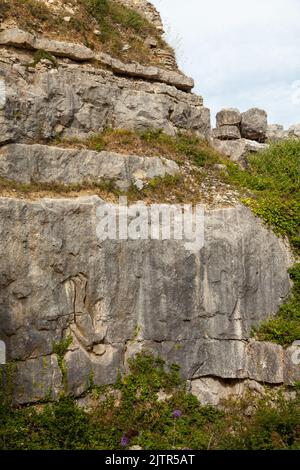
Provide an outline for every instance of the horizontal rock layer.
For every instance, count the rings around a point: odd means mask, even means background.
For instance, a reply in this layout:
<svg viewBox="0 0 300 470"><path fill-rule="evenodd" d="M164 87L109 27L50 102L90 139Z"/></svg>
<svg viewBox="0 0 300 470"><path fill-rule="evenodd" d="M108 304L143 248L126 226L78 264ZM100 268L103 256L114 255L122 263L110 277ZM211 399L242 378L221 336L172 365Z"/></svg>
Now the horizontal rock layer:
<svg viewBox="0 0 300 470"><path fill-rule="evenodd" d="M98 183L102 181L111 181L122 190L127 190L136 179L150 179L156 177L163 177L167 175L175 175L179 173L179 166L173 161L157 157L141 157L134 155L123 155L112 152L98 152L87 150L67 149L42 145L11 144L0 148L0 177L18 182L27 184L32 182L70 184L80 184L86 182Z"/></svg>
<svg viewBox="0 0 300 470"><path fill-rule="evenodd" d="M130 64L126 64L118 60L113 58L107 54L94 52L89 48L83 45L49 39L41 37L41 38L36 37L35 35L17 28L0 31L0 45L11 46L21 48L46 51L57 57L65 57L77 61L95 61L110 67L115 72L121 75L138 77L143 79L152 80L172 85L181 90L187 91L191 91L194 86L194 80L181 73L169 71L158 67L153 66L149 67L134 63Z"/></svg>
<svg viewBox="0 0 300 470"><path fill-rule="evenodd" d="M222 379L211 376L207 376L201 378L192 380L190 384L190 391L198 398L202 405L224 406L224 400L230 399L233 397L243 397L249 401L249 391L251 394L251 398L253 397L265 398L266 396L270 396L270 392L283 393L282 384L266 384L258 382L252 379ZM295 391L291 388L285 386L283 395L287 400L295 398ZM248 414L251 414L256 405L249 402Z"/></svg>
<svg viewBox="0 0 300 470"><path fill-rule="evenodd" d="M28 69L28 65L32 59L31 55L15 53L12 58L6 50L0 60L0 143L35 141L56 137L60 135L80 138L99 132L108 127L137 130L160 129L173 136L180 130L189 130L206 137L210 131L210 111L203 107L202 98L180 91L175 88L165 84L119 77L108 71L94 68L89 65L68 64L61 62L58 68L47 69Z"/></svg>
<svg viewBox="0 0 300 470"><path fill-rule="evenodd" d="M222 126L217 128L213 130L213 137L220 140L229 141L234 140L241 139L241 135L239 127L234 125L224 125Z"/></svg>
<svg viewBox="0 0 300 470"><path fill-rule="evenodd" d="M283 243L244 207L207 211L205 219L205 246L198 254L187 251L184 242L172 240L100 241L96 234L97 223L96 208L103 204L97 196L74 199L47 199L31 202L4 198L0 199L0 253L2 262L0 268L0 339L6 342L9 361L17 361L14 373L15 401L21 403L33 402L51 394L54 398L64 385L54 352L54 344L71 334L72 342L65 356L68 390L77 396L87 390L92 375L95 385L113 383L119 369L123 371L127 357L143 347L158 353L169 363L180 363L184 379L194 379L209 375L224 378L246 378L273 383L293 382L297 370L282 365L287 363L283 350L277 346L252 343L248 343L252 328L277 310L279 305L288 295L290 286L287 271L291 261L289 253Z"/></svg>

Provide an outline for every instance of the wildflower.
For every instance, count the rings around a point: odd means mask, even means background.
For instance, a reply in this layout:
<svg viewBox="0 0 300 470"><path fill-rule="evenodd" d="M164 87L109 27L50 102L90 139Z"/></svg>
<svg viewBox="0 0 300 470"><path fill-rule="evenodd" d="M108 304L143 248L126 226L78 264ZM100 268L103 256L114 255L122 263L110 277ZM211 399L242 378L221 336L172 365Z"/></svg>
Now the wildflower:
<svg viewBox="0 0 300 470"><path fill-rule="evenodd" d="M175 419L177 419L181 417L182 413L179 409L177 409L172 412L172 417Z"/></svg>
<svg viewBox="0 0 300 470"><path fill-rule="evenodd" d="M123 435L121 439L121 445L122 447L126 447L129 444L130 440L126 435Z"/></svg>

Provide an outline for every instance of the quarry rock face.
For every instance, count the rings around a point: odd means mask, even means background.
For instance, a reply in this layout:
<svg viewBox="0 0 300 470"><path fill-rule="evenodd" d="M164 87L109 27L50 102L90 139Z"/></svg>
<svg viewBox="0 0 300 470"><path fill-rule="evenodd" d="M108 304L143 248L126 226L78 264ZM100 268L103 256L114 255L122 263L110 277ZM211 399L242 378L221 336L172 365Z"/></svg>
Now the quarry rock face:
<svg viewBox="0 0 300 470"><path fill-rule="evenodd" d="M40 38L32 34L16 28L6 29L0 33L0 45L9 46L24 49L32 49L36 51L45 51L51 54L55 57L64 57L79 62L94 61L109 66L115 72L121 75L130 76L134 76L142 78L149 79L175 86L179 89L186 91L190 91L194 86L194 80L181 73L174 71L165 70L160 67L152 66L145 66L135 63L126 64L119 60L112 57L106 53L95 53L92 49L80 44L54 40L46 38Z"/></svg>
<svg viewBox="0 0 300 470"><path fill-rule="evenodd" d="M0 310L1 314L0 337L6 343L8 359L16 363L14 374L15 400L19 403L39 401L50 393L54 399L67 383L68 390L77 397L89 389L91 375L95 385L114 383L119 369L124 370L126 358L143 348L161 355L169 364L179 363L184 379L193 380L209 376L225 379L251 379L259 382L284 383L284 350L279 346L249 341L252 328L276 309L289 292L289 281L287 271L291 257L285 245L243 206L206 212L205 221L205 247L197 253L189 252L182 241L168 240L102 241L97 238L97 207L104 203L97 196L73 199L44 199L33 202L4 198L0 200L1 233ZM64 357L66 379L63 380L54 347L64 338L71 338ZM294 380L295 370L289 380Z"/></svg>
<svg viewBox="0 0 300 470"><path fill-rule="evenodd" d="M92 385L114 384L119 372L127 371L127 359L143 349L160 355L168 364L180 364L182 377L189 381L191 390L205 403L217 404L223 396L238 395L246 388L261 390L262 384L291 385L300 380L299 371L292 360L296 349L253 341L252 329L276 313L291 291L287 270L293 261L288 247L243 205L214 209L206 206L204 222L204 246L195 251L187 249L186 240L153 240L99 239L99 212L106 202L96 196L65 198L52 197L18 198L11 195L0 198L0 332L2 364L5 356L9 367L1 365L2 381L12 392L14 404L25 404L58 399L63 391L80 398ZM154 157L58 146L53 143L67 138L79 141L109 128L139 131L160 130L171 136L185 132L211 139L210 110L203 106L203 98L192 93L193 80L171 66L175 59L166 55L166 68L120 60L109 54L93 50L83 44L54 40L42 34L22 30L17 24L8 24L0 32L0 177L15 183L81 184L85 182L97 183L108 180L124 191L134 184L140 189L148 178L182 175L180 165L159 155ZM254 109L242 114L237 109L225 109L218 114L213 146L242 166L247 164L246 154L263 149L267 134L267 120L265 111ZM147 0L121 0L125 5L135 8L163 32L160 16ZM35 62L35 53L42 50L48 55ZM157 40L147 38L148 47L157 49ZM60 1L48 2L54 12Z"/></svg>
<svg viewBox="0 0 300 470"><path fill-rule="evenodd" d="M156 82L141 81L118 76L108 71L87 66L63 63L58 68L42 69L37 68L29 71L24 57L24 65L14 66L9 60L1 64L0 75L5 103L0 110L0 143L34 141L62 136L75 137L86 137L90 134L99 132L108 127L140 130L159 129L173 136L180 130L189 130L204 136L210 133L210 114L200 97L179 90L174 86ZM26 58L28 63L31 58Z"/></svg>
<svg viewBox="0 0 300 470"><path fill-rule="evenodd" d="M156 9L152 4L152 3L146 0L116 0L123 4L129 7L134 9L140 13L144 16L153 24L154 24L158 31L162 32L163 34L164 30L161 18L159 13Z"/></svg>
<svg viewBox="0 0 300 470"><path fill-rule="evenodd" d="M179 174L179 166L174 162L160 157L142 157L135 155L123 155L111 152L98 152L87 150L69 149L37 144L30 145L22 144L11 144L0 148L0 177L20 183L28 184L32 182L69 184L98 183L102 181L111 181L121 190L127 190L135 180L137 174L142 179L149 180L155 177L162 177Z"/></svg>

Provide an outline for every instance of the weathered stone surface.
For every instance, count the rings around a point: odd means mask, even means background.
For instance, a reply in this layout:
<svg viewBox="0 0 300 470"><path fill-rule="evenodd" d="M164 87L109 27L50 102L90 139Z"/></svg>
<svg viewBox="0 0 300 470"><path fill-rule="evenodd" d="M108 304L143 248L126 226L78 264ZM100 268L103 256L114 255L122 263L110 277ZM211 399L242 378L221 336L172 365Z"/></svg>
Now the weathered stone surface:
<svg viewBox="0 0 300 470"><path fill-rule="evenodd" d="M35 49L35 36L28 32L22 30L16 27L4 30L0 32L0 45L6 45L10 46L30 48Z"/></svg>
<svg viewBox="0 0 300 470"><path fill-rule="evenodd" d="M292 137L299 138L300 140L300 124L296 124L296 125L291 126L288 131L289 136Z"/></svg>
<svg viewBox="0 0 300 470"><path fill-rule="evenodd" d="M268 125L267 136L267 141L270 142L277 142L288 138L290 136L289 135L288 131L284 130L284 126L278 124Z"/></svg>
<svg viewBox="0 0 300 470"><path fill-rule="evenodd" d="M213 376L228 379L248 378L247 367L247 344L242 341L234 341L230 340L222 341L212 339L202 343L201 348L198 355L200 364L198 368L194 372L192 376L193 379L205 376Z"/></svg>
<svg viewBox="0 0 300 470"><path fill-rule="evenodd" d="M0 366L6 364L6 346L4 342L5 341L0 340Z"/></svg>
<svg viewBox="0 0 300 470"><path fill-rule="evenodd" d="M15 403L26 404L50 398L57 399L64 389L78 398L94 385L114 384L118 373L128 370L127 358L144 349L157 353L169 363L179 363L183 377L191 382L192 391L205 403L218 404L221 399L251 388L262 394L262 383L290 385L299 380L298 351L295 346L286 350L274 344L256 342L250 338L252 328L276 311L291 289L286 267L291 264L291 254L283 243L243 206L205 212L205 246L195 252L188 251L183 240L100 240L97 236L100 208L105 203L95 196L75 199L41 199L34 201L0 198L0 342L4 340L0 362L9 361L9 366L0 365L8 389L13 391ZM159 158L149 158L106 152L60 148L36 144L58 136L85 138L108 127L138 130L161 129L170 135L187 130L204 137L211 137L209 110L203 107L203 99L190 93L195 82L178 71L173 53L167 49L159 49L160 42L148 37L150 51L166 68L123 62L82 45L48 39L8 25L2 25L0 36L0 132L0 160L0 176L23 183L39 182L72 184L112 179L120 189L127 189L132 183L141 190L148 178L179 173L176 163ZM253 109L242 115L235 108L218 112L215 146L243 166L247 165L246 154L265 148L263 144L241 138L240 129L249 138L263 143L267 135L267 119L265 111ZM147 0L121 0L137 9L161 29L161 21L157 12ZM42 48L57 58L54 62L43 59L33 67L33 52ZM71 338L64 357L57 359L55 346L66 338ZM68 16L60 15L68 23L75 11L68 5ZM274 127L268 131L268 137L283 131ZM51 2L53 12L57 14L56 2ZM298 136L299 125L290 134ZM133 46L125 44L123 52Z"/></svg>
<svg viewBox="0 0 300 470"><path fill-rule="evenodd" d="M108 66L116 73L122 75L136 77L148 80L156 81L168 84L174 86L180 90L189 91L194 87L194 80L180 73L162 69L153 65L149 67L134 63L126 64L117 59L112 58L110 55L103 53L99 53L95 55L95 60L96 60Z"/></svg>
<svg viewBox="0 0 300 470"><path fill-rule="evenodd" d="M163 34L163 26L159 12L155 8L152 3L146 0L117 0L121 3L124 4L130 8L132 8L136 10L141 14L147 18L152 24L154 24L157 30L162 32Z"/></svg>
<svg viewBox="0 0 300 470"><path fill-rule="evenodd" d="M265 342L259 342L251 340L246 341L216 341L210 340L205 343L201 344L202 351L196 355L203 360L197 370L195 370L192 376L192 380L210 376L219 379L244 380L248 379L262 383L279 385L283 383L290 385L292 381L295 382L295 370L289 364L287 368L291 375L290 381L284 376L285 370L284 362L285 352L282 346ZM196 386L204 385L201 380ZM235 392L231 390L230 393Z"/></svg>
<svg viewBox="0 0 300 470"><path fill-rule="evenodd" d="M248 390L254 391L259 395L264 395L264 390L263 386L256 382L247 380L234 380L226 381L213 377L203 377L191 381L191 391L199 400L204 405L210 405L217 406L222 404L222 401L229 399L231 397L240 397Z"/></svg>
<svg viewBox="0 0 300 470"><path fill-rule="evenodd" d="M210 118L209 111L202 107L202 98L178 90L165 84L136 81L115 76L110 72L81 65L63 64L57 69L34 70L31 74L24 66L19 65L17 71L13 65L3 64L0 70L0 78L5 88L5 103L0 112L0 144L15 141L36 141L40 139L47 139L60 135L82 137L99 132L108 127L114 127L138 130L161 129L172 136L181 129L192 129L196 134L206 136L210 129ZM183 109L184 115L180 116Z"/></svg>
<svg viewBox="0 0 300 470"><path fill-rule="evenodd" d="M291 346L284 351L284 382L289 385L293 385L300 381L300 344L298 340L297 345Z"/></svg>
<svg viewBox="0 0 300 470"><path fill-rule="evenodd" d="M250 379L234 380L224 380L214 377L203 377L191 381L191 391L199 400L204 405L210 405L222 407L224 406L224 401L231 398L242 397L246 398L249 402L249 408L244 412L250 416L255 410L255 402L249 401L249 391L254 401L256 398L260 399L264 397L270 398L272 395L276 397L278 393L283 394L286 400L295 399L296 395L294 390L290 388L286 388L283 393L282 384L273 384L270 389L270 384L260 383Z"/></svg>
<svg viewBox="0 0 300 470"><path fill-rule="evenodd" d="M157 157L141 157L134 155L123 155L112 152L97 152L88 150L68 149L43 145L10 144L0 149L0 176L7 179L26 184L33 182L71 184L80 184L86 182L112 181L122 190L128 189L137 177L143 180L170 175L175 175L179 173L179 166L173 161Z"/></svg>
<svg viewBox="0 0 300 470"><path fill-rule="evenodd" d="M241 114L239 110L235 108L225 108L227 109L223 109L217 113L216 117L217 127L226 126L239 126L241 122Z"/></svg>
<svg viewBox="0 0 300 470"><path fill-rule="evenodd" d="M267 115L266 111L256 108L252 108L242 114L241 127L241 133L243 138L256 141L260 143L266 142L268 125L267 120Z"/></svg>
<svg viewBox="0 0 300 470"><path fill-rule="evenodd" d="M231 125L224 125L222 126L217 128L213 130L213 137L216 139L227 141L236 140L241 138L241 135L239 127Z"/></svg>
<svg viewBox="0 0 300 470"><path fill-rule="evenodd" d="M249 378L261 382L272 384L280 384L284 382L284 371L283 367L284 359L284 351L282 347L278 345L270 343L251 341L248 348L247 355L247 370Z"/></svg>
<svg viewBox="0 0 300 470"><path fill-rule="evenodd" d="M65 362L67 373L66 381L69 392L76 396L80 396L94 384L106 385L116 383L118 372L122 372L122 363L124 346L123 344L115 345L104 344L104 352L100 357L88 352L81 347L80 343L78 343L78 349L66 353ZM75 336L75 342L77 342Z"/></svg>
<svg viewBox="0 0 300 470"><path fill-rule="evenodd" d="M102 53L96 53L89 48L81 44L59 41L41 37L37 37L30 33L23 31L18 28L6 29L0 33L0 45L12 46L37 50L43 50L48 52L57 57L65 57L77 61L88 61L95 60L108 66L115 72L122 75L137 77L148 80L153 80L174 86L181 90L187 91L191 91L194 86L194 80L181 73L175 71L165 70L161 68L153 66L149 67L134 63L127 64L115 59L108 54Z"/></svg>
<svg viewBox="0 0 300 470"><path fill-rule="evenodd" d="M214 139L212 143L215 149L227 156L233 161L239 164L243 169L248 165L247 157L249 154L258 152L266 149L269 146L266 144L260 144L256 142L245 139L234 140L230 141L223 141L218 139Z"/></svg>
<svg viewBox="0 0 300 470"><path fill-rule="evenodd" d="M52 40L45 38L36 38L34 44L34 48L38 50L44 50L58 57L67 57L79 61L86 61L91 60L95 58L95 54L92 50L87 47L83 45L60 41Z"/></svg>
<svg viewBox="0 0 300 470"><path fill-rule="evenodd" d="M59 398L59 394L63 391L62 374L58 364L56 355L50 355L10 364L9 366L2 366L0 369L0 376L2 375L3 382L6 386L7 393L12 394L11 397L16 404L23 404L40 401L47 399L55 400Z"/></svg>
<svg viewBox="0 0 300 470"><path fill-rule="evenodd" d="M125 358L134 341L160 354L170 363L180 363L184 377L188 379L211 375L226 378L248 377L247 343L252 327L277 310L279 304L289 293L289 280L286 270L290 263L290 255L284 244L244 207L207 211L205 229L205 246L197 255L187 251L182 241L100 241L96 235L97 220L96 209L102 203L98 196L74 199L44 199L34 202L4 198L0 199L0 262L0 339L6 342L8 360L17 360L23 367L17 375L16 401L36 401L36 391L22 389L21 383L28 366L37 371L42 356L53 357L53 345L69 334L73 339L65 359L69 387L75 395L80 395L92 378L97 385L114 381L117 368L123 370ZM57 367L48 364L44 390L54 381L53 374ZM257 379L266 379L265 370L250 372Z"/></svg>

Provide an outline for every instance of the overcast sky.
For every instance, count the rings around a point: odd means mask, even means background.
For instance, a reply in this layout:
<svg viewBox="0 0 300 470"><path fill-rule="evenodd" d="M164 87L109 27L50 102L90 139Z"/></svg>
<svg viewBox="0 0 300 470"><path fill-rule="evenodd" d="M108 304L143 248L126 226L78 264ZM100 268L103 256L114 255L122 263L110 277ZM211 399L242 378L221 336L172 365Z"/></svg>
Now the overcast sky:
<svg viewBox="0 0 300 470"><path fill-rule="evenodd" d="M270 123L279 123L287 126L300 122L300 0L204 0L151 0L161 13L167 32L167 39L176 50L179 63L184 72L194 78L196 85L195 92L204 96L206 106L211 108L213 121L216 112L224 107L237 107L243 111L251 107L263 107L268 113Z"/></svg>

